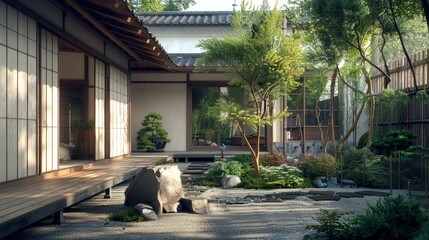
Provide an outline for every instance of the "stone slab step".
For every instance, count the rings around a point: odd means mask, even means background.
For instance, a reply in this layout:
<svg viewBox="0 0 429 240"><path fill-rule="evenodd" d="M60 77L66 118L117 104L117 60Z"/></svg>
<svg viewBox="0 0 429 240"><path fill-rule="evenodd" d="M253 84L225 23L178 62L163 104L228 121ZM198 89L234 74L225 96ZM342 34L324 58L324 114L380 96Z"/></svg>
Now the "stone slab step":
<svg viewBox="0 0 429 240"><path fill-rule="evenodd" d="M182 173L185 174L203 174L205 170L186 170Z"/></svg>
<svg viewBox="0 0 429 240"><path fill-rule="evenodd" d="M332 195L332 197L335 193L335 191L325 191L321 190L321 191L316 190L315 190L308 191L308 194L311 195Z"/></svg>
<svg viewBox="0 0 429 240"><path fill-rule="evenodd" d="M309 198L314 200L317 201L337 201L341 199L341 197L340 196L326 195L312 195L307 197L309 197Z"/></svg>
<svg viewBox="0 0 429 240"><path fill-rule="evenodd" d="M190 177L202 177L205 175L201 173L184 173L180 176L183 178L184 176L185 178Z"/></svg>
<svg viewBox="0 0 429 240"><path fill-rule="evenodd" d="M187 166L189 167L209 167L210 165L206 163L192 163Z"/></svg>
<svg viewBox="0 0 429 240"><path fill-rule="evenodd" d="M206 170L210 168L209 166L188 166L186 170Z"/></svg>

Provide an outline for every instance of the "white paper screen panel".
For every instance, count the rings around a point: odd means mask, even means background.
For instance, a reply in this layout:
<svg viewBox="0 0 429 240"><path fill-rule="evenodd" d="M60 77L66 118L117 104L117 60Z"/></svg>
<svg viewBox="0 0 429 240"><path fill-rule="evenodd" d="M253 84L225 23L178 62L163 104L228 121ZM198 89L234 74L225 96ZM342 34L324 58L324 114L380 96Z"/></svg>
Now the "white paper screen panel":
<svg viewBox="0 0 429 240"><path fill-rule="evenodd" d="M124 155L129 153L129 138L128 115L128 76L116 68L111 66L110 69L110 156L113 157Z"/></svg>
<svg viewBox="0 0 429 240"><path fill-rule="evenodd" d="M0 182L3 182L37 174L37 80L37 61L36 57L37 49L37 25L35 21L21 12L1 1L0 2Z"/></svg>
<svg viewBox="0 0 429 240"><path fill-rule="evenodd" d="M41 168L42 172L52 171L58 169L58 150L59 144L58 121L59 107L58 68L57 64L53 64L53 58L58 63L58 37L45 29L42 29L40 34L41 48L41 101L42 99L41 106L42 117L41 128Z"/></svg>
<svg viewBox="0 0 429 240"><path fill-rule="evenodd" d="M95 130L96 128L95 135L96 139L95 150L95 158L96 160L105 158L105 90L106 72L106 68L105 63L97 59L96 58L95 69L95 112Z"/></svg>

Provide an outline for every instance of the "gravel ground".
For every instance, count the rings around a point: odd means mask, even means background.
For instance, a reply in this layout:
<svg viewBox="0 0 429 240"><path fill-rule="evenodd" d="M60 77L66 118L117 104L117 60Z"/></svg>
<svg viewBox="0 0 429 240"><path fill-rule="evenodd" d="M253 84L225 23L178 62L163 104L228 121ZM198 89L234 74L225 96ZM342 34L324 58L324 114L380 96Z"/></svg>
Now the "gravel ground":
<svg viewBox="0 0 429 240"><path fill-rule="evenodd" d="M52 219L46 219L10 237L10 239L91 239L302 239L304 234L309 232L304 227L317 222L312 219L321 209L337 209L343 211L351 211L357 214L362 213L367 205L376 202L380 197L366 196L362 198L342 198L338 201L315 201L304 196L300 196L294 200L287 200L283 202L238 204L228 204L210 203L210 213L206 215L200 215L182 212L164 214L156 221L133 222L129 223L110 221L108 218L109 214L123 207L124 199L124 191L129 183L123 183L113 188L113 194L111 199L104 199L102 194L96 196L66 210L64 214L65 223L61 225L50 224ZM266 190L231 189L212 188L199 195L208 199L236 197L243 197L247 195L260 195L290 191L297 191L296 189ZM330 191L352 191L357 189L341 188L329 188ZM304 189L308 191L321 189ZM399 194L396 190L393 194Z"/></svg>

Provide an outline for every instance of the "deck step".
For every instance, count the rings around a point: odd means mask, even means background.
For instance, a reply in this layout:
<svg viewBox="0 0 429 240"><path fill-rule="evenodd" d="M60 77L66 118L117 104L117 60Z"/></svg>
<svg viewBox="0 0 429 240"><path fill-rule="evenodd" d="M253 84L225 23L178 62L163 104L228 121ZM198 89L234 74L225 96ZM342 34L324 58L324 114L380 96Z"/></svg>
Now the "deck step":
<svg viewBox="0 0 429 240"><path fill-rule="evenodd" d="M205 170L209 169L209 166L203 166L205 167L201 166L190 166L186 169L189 170Z"/></svg>
<svg viewBox="0 0 429 240"><path fill-rule="evenodd" d="M197 170L186 170L182 173L187 174L203 174L205 170L199 170L201 169Z"/></svg>
<svg viewBox="0 0 429 240"><path fill-rule="evenodd" d="M209 167L209 164L205 163L192 163L187 167Z"/></svg>

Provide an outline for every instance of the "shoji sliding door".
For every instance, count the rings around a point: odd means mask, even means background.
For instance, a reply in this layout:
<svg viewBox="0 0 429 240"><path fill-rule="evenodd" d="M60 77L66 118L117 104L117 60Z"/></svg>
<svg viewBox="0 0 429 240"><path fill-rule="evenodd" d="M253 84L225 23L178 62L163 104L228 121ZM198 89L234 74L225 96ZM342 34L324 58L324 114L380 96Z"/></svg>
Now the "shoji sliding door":
<svg viewBox="0 0 429 240"><path fill-rule="evenodd" d="M59 143L59 133L58 129L59 125L59 95L58 72L58 37L45 29L42 29L40 35L40 44L41 48L40 65L41 69L40 78L40 97L41 101L40 105L41 117L41 128L40 145L41 157L40 161L41 165L41 171L44 172L55 170L59 167L58 147Z"/></svg>
<svg viewBox="0 0 429 240"><path fill-rule="evenodd" d="M3 182L37 174L37 103L37 69L37 25L35 21L21 12L1 1L0 2L0 182Z"/></svg>
<svg viewBox="0 0 429 240"><path fill-rule="evenodd" d="M129 117L128 112L128 81L127 74L112 66L110 66L110 82L109 80L110 89L109 93L110 97L110 157L114 157L124 155L129 153L129 126L128 122Z"/></svg>

